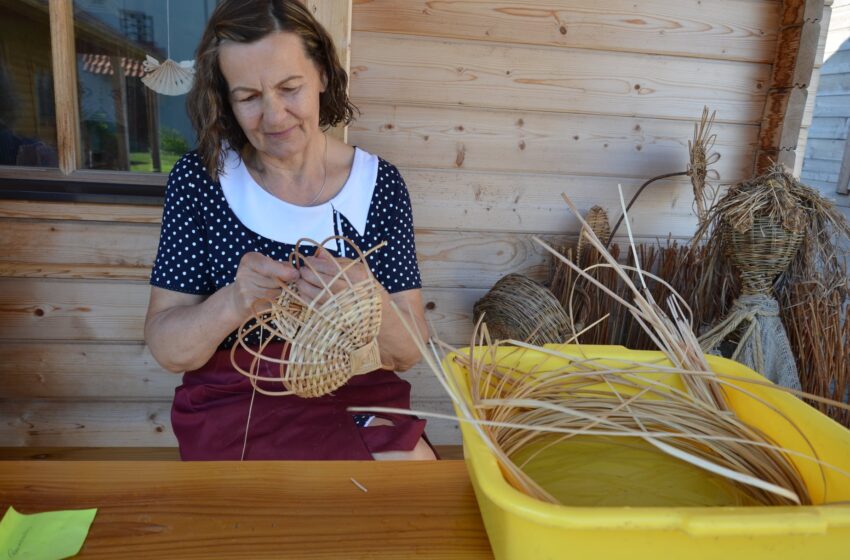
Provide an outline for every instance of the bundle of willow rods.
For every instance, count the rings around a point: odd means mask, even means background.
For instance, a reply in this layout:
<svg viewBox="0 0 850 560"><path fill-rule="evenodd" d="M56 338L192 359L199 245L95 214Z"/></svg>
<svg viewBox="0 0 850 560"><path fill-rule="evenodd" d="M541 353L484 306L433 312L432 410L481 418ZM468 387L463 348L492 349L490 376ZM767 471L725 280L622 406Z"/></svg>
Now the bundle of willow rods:
<svg viewBox="0 0 850 560"><path fill-rule="evenodd" d="M782 314L797 361L798 372L803 390L812 394L843 402L850 402L850 285L835 287L826 291L819 284L791 284L782 294ZM812 405L850 429L850 411L826 403L809 401Z"/></svg>
<svg viewBox="0 0 850 560"><path fill-rule="evenodd" d="M728 477L746 499L742 505L754 504L781 505L811 503L807 489L795 467L765 435L729 414L724 402L705 381L705 370L694 375L690 392L671 390L652 378L673 371L686 377L689 373L653 364L627 363L620 360L617 369L585 356L564 354L550 350L546 353L563 359L571 368L536 369L531 376L520 372L497 356L499 347L489 343L486 332L478 331L478 347L485 349L479 354L458 354L455 359L470 372L471 409L481 423L485 437L501 460L503 471L511 484L538 499L554 503L561 501L524 473L523 467L544 449L578 436L600 436L612 439L643 439L658 451L707 470L706 476L717 475ZM509 353L541 352L537 347L520 345ZM598 386L608 386L608 391L599 390ZM517 465L516 457L526 457Z"/></svg>
<svg viewBox="0 0 850 560"><path fill-rule="evenodd" d="M608 251L592 231L589 236L594 248L628 288L629 298L623 298L537 238L536 242L629 311L667 358L667 363L640 363L617 358L617 366L581 352L571 355L517 341L505 341L508 357L523 350L558 357L566 366L522 371L498 359L499 348L491 344L485 331L476 329L469 352L461 354L450 348L468 371L467 385L442 368L441 355L432 339L431 352L421 344L424 359L452 398L462 420L470 423L497 459L508 482L531 497L555 503L559 501L526 474L512 457L543 435L557 435L555 442L577 436L597 436L640 439L660 452L707 471L707 475L724 477L757 504L808 504L811 500L804 481L789 457L804 458L824 467L812 448L810 454L780 448L761 431L741 421L727 403L728 392L737 391L775 410L740 384L753 383L773 387L770 383L713 373L692 330L686 302L673 291L668 299L669 314L661 310L645 282L652 275L636 268L637 281ZM658 375L679 375L684 388L678 390L657 380ZM410 323L398 314L415 341L420 340ZM565 197L570 208L581 219L571 201ZM375 411L404 412L399 410L370 408ZM609 387L606 392L597 388L601 385Z"/></svg>
<svg viewBox="0 0 850 560"><path fill-rule="evenodd" d="M619 338L613 334L620 332L622 326L618 322L620 308L610 305L610 299L602 296L597 288L559 260L554 258L550 267L550 288L573 321L574 328L583 332L581 341L590 344L619 344ZM593 250L584 250L581 259L576 256L576 252L570 247L562 247L558 251L570 260L574 259L594 277L597 281L619 293L620 289L615 272L608 268L591 268L600 262L597 253ZM615 259L620 257L620 247L615 245L609 250ZM598 321L603 317L607 317L606 321ZM590 329L585 327L594 324Z"/></svg>
<svg viewBox="0 0 850 560"><path fill-rule="evenodd" d="M722 275L711 275L716 280L727 280L710 285L705 283L706 267L713 264L706 260L706 248L702 245L681 244L669 238L665 243L643 243L636 246L637 260L642 270L652 273L665 282L647 279L647 285L656 301L665 301L671 292L667 285L683 297L693 312L694 324L699 328L713 323L726 311L736 292L736 286ZM585 344L607 344L620 345L633 349L655 349L653 341L626 310L592 282L574 271L558 258L553 258L550 270L550 288L569 314L571 310L579 331L581 325L590 325L607 316L606 320L583 332L578 341ZM602 285L622 298L628 296L628 286L611 267L601 266L603 259L596 251L585 251L577 264ZM615 244L610 249L610 254L628 267L636 268L635 252L628 251L622 260L619 245ZM572 259L572 248L563 248L558 251L566 258ZM633 283L637 280L637 272L626 270Z"/></svg>

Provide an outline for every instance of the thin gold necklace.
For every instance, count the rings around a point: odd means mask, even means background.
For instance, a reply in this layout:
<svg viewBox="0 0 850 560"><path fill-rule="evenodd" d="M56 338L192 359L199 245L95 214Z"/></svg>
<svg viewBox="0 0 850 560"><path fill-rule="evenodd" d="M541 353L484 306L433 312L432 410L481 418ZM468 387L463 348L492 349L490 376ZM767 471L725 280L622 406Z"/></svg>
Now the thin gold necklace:
<svg viewBox="0 0 850 560"><path fill-rule="evenodd" d="M323 134L323 138L325 139L324 145L323 168L323 180L320 189L316 195L306 206L314 206L320 198L325 188L327 176L327 163L328 141L326 135Z"/></svg>
<svg viewBox="0 0 850 560"><path fill-rule="evenodd" d="M327 161L328 143L327 136L323 134L323 138L325 139L323 161L323 178L321 186L319 190L312 200L304 206L311 207L315 205L320 198L325 188L327 176ZM268 192L271 192L266 185L261 173L258 172L257 174L261 187Z"/></svg>

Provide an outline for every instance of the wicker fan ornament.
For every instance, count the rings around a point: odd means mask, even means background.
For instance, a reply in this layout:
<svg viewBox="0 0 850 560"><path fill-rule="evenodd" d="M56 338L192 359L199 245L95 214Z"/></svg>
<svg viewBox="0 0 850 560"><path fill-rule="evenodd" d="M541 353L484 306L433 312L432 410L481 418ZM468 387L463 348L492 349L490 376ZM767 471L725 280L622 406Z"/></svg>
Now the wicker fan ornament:
<svg viewBox="0 0 850 560"><path fill-rule="evenodd" d="M194 60L187 60L178 62L168 59L161 63L151 56L146 54L146 59L143 63L143 68L146 74L141 80L147 87L160 94L173 96L185 94L191 89L194 78Z"/></svg>
<svg viewBox="0 0 850 560"><path fill-rule="evenodd" d="M166 60L160 63L156 58L148 55L142 64L145 75L141 79L144 85L156 92L164 95L175 96L187 93L193 85L195 71L194 66L194 60L186 60L178 62L171 59L170 42L170 0L166 1L166 25L167 53Z"/></svg>
<svg viewBox="0 0 850 560"><path fill-rule="evenodd" d="M333 236L320 243L306 239L299 240L289 259L294 266L305 266L314 270L302 251L303 244L322 247L331 240L339 240L352 246L358 258L343 266L336 260L338 271L331 281L325 283L317 299L327 296L323 303L317 305L302 298L293 285L282 286L280 295L270 303L271 307L244 324L237 333L237 342L231 350L231 361L235 369L250 379L255 391L271 396L294 395L305 398L313 398L325 395L344 385L351 377L371 372L381 367L380 354L377 339L381 324L381 288L366 264L366 256L386 245L382 243L364 252L346 238ZM268 382L277 379L259 375L260 361L278 364L282 391L270 391L259 386L258 381ZM345 273L350 269L363 264L367 272L367 279L356 283L352 282ZM242 369L235 358L236 348L242 348L253 357L248 371ZM285 342L280 356L270 356L265 351L276 336ZM258 348L249 346L246 341L249 335L261 329L267 334ZM330 286L341 280L345 285L345 289L333 293Z"/></svg>

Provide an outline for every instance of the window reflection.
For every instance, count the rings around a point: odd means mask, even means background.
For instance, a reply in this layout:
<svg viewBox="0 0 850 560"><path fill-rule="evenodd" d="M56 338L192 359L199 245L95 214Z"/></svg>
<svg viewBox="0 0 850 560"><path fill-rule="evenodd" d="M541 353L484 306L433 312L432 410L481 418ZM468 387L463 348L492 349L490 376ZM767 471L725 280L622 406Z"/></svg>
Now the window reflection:
<svg viewBox="0 0 850 560"><path fill-rule="evenodd" d="M47 0L0 0L0 97L0 165L54 167L58 164L49 20Z"/></svg>
<svg viewBox="0 0 850 560"><path fill-rule="evenodd" d="M217 2L212 0L75 0L75 35L79 92L82 159L84 168L152 172L168 172L179 157L193 146L194 135L185 110L185 95L175 96L160 95L147 88L140 79L145 75L142 64L148 54L162 62L169 56L176 61L191 59L205 23Z"/></svg>

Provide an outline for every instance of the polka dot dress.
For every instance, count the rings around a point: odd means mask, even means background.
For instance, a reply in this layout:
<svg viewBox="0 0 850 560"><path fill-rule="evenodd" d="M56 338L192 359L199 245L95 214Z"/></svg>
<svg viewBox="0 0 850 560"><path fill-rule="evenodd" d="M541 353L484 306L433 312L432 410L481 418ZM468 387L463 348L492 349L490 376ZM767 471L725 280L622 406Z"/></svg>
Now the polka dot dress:
<svg viewBox="0 0 850 560"><path fill-rule="evenodd" d="M233 282L241 258L248 252L256 251L280 261L287 262L296 240L279 241L265 237L249 228L236 216L224 195L221 184L210 177L197 154L192 151L178 161L169 176L163 212L161 236L150 282L154 286L183 293L209 295ZM362 236L346 217L344 208L333 210L333 232L351 239L363 252L385 240L386 246L367 257L368 264L376 278L390 294L422 287L416 256L411 204L405 183L395 166L379 158L376 178ZM298 221L299 207L290 205L291 213L278 219ZM223 349L232 346L236 337L232 334L219 347ZM309 255L314 253L315 247L303 247L302 251ZM342 256L340 250L328 249L334 256ZM352 257L350 248L346 256Z"/></svg>

